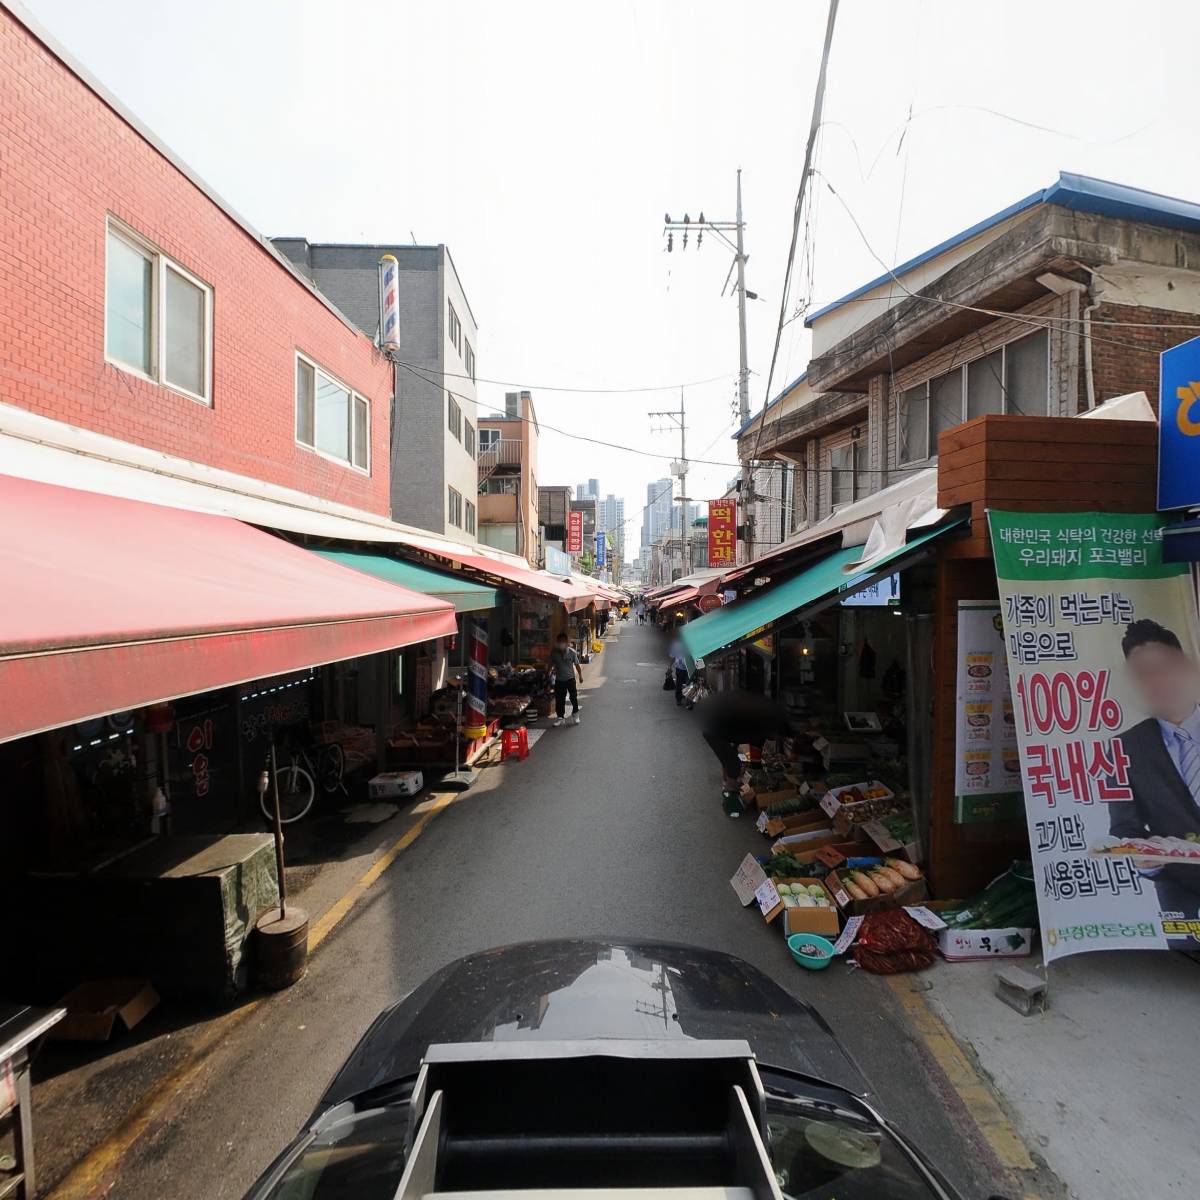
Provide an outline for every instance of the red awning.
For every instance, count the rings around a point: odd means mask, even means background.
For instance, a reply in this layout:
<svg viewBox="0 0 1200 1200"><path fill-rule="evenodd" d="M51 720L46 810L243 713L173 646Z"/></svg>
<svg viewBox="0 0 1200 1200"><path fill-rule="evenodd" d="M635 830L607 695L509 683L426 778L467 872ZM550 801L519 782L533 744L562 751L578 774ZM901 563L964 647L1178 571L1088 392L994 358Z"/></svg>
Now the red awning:
<svg viewBox="0 0 1200 1200"><path fill-rule="evenodd" d="M454 606L335 564L236 520L0 476L0 553L7 576L0 603L0 741L145 704L455 634Z"/></svg>
<svg viewBox="0 0 1200 1200"><path fill-rule="evenodd" d="M398 544L405 545L486 574L502 582L507 582L528 590L532 590L560 601L568 612L578 611L591 605L592 595L586 589L572 583L567 583L550 574L471 552L467 545L461 548L442 542L427 542L414 538Z"/></svg>

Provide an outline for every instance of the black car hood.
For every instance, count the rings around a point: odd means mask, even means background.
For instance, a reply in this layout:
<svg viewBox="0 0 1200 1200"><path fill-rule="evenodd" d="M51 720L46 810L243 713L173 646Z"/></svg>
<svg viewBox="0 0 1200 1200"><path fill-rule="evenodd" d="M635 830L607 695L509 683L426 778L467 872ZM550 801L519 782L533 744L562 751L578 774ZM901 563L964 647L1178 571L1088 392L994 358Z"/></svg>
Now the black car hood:
<svg viewBox="0 0 1200 1200"><path fill-rule="evenodd" d="M534 1040L629 1039L745 1039L761 1064L807 1075L861 1095L867 1091L865 1081L821 1017L751 965L724 953L668 943L579 939L532 942L503 947L462 958L438 971L405 999L380 1015L331 1083L320 1103L322 1108L415 1075L431 1044Z"/></svg>

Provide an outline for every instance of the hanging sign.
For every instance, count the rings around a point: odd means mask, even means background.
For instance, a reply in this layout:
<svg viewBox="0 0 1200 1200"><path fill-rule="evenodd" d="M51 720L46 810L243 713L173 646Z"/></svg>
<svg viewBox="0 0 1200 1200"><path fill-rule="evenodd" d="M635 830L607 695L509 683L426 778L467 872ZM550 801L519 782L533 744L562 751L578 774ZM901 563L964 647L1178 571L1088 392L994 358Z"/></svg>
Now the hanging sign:
<svg viewBox="0 0 1200 1200"><path fill-rule="evenodd" d="M736 565L736 501L731 499L708 501L708 565L712 567Z"/></svg>
<svg viewBox="0 0 1200 1200"><path fill-rule="evenodd" d="M568 519L566 549L568 554L578 554L583 552L583 511L572 510L568 514Z"/></svg>
<svg viewBox="0 0 1200 1200"><path fill-rule="evenodd" d="M959 601L957 617L957 709L954 822L959 824L1023 819L1021 778L1000 606L992 601Z"/></svg>
<svg viewBox="0 0 1200 1200"><path fill-rule="evenodd" d="M1160 398L1158 504L1160 511L1200 506L1200 338L1193 339L1164 351L1160 356Z"/></svg>
<svg viewBox="0 0 1200 1200"><path fill-rule="evenodd" d="M602 567L606 565L606 536L604 531L597 531L595 538L595 560L597 567Z"/></svg>
<svg viewBox="0 0 1200 1200"><path fill-rule="evenodd" d="M1187 565L1163 562L1161 517L1154 514L1046 514L991 511L989 520L997 573L1044 953L1047 961L1084 950L1193 948L1200 939L1200 652Z"/></svg>

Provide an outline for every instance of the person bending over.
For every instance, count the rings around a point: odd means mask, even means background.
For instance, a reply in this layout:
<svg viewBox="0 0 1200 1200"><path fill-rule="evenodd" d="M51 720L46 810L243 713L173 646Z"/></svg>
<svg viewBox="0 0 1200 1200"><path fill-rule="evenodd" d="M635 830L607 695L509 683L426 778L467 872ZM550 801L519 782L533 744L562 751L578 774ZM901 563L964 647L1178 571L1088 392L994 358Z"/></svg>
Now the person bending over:
<svg viewBox="0 0 1200 1200"><path fill-rule="evenodd" d="M742 770L737 747L744 742L760 749L766 740L794 734L793 725L784 705L765 696L739 690L716 692L702 705L702 736L721 763L723 783L726 792L738 789Z"/></svg>

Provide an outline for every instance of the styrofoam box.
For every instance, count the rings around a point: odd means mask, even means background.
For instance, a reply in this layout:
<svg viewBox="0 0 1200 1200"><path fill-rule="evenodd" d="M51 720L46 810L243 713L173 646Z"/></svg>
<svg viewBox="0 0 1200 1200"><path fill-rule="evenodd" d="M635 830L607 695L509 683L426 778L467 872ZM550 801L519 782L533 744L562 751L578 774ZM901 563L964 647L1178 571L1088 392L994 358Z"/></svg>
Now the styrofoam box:
<svg viewBox="0 0 1200 1200"><path fill-rule="evenodd" d="M421 771L405 771L401 772L389 772L376 775L369 781L369 798L374 799L387 799L413 796L419 792L423 785L423 777Z"/></svg>
<svg viewBox="0 0 1200 1200"><path fill-rule="evenodd" d="M1033 929L1012 927L995 929L943 929L938 932L938 946L944 957L950 961L977 959L1026 957L1032 953ZM1015 936L1022 939L1021 944L1015 947L1010 944L1010 937Z"/></svg>

